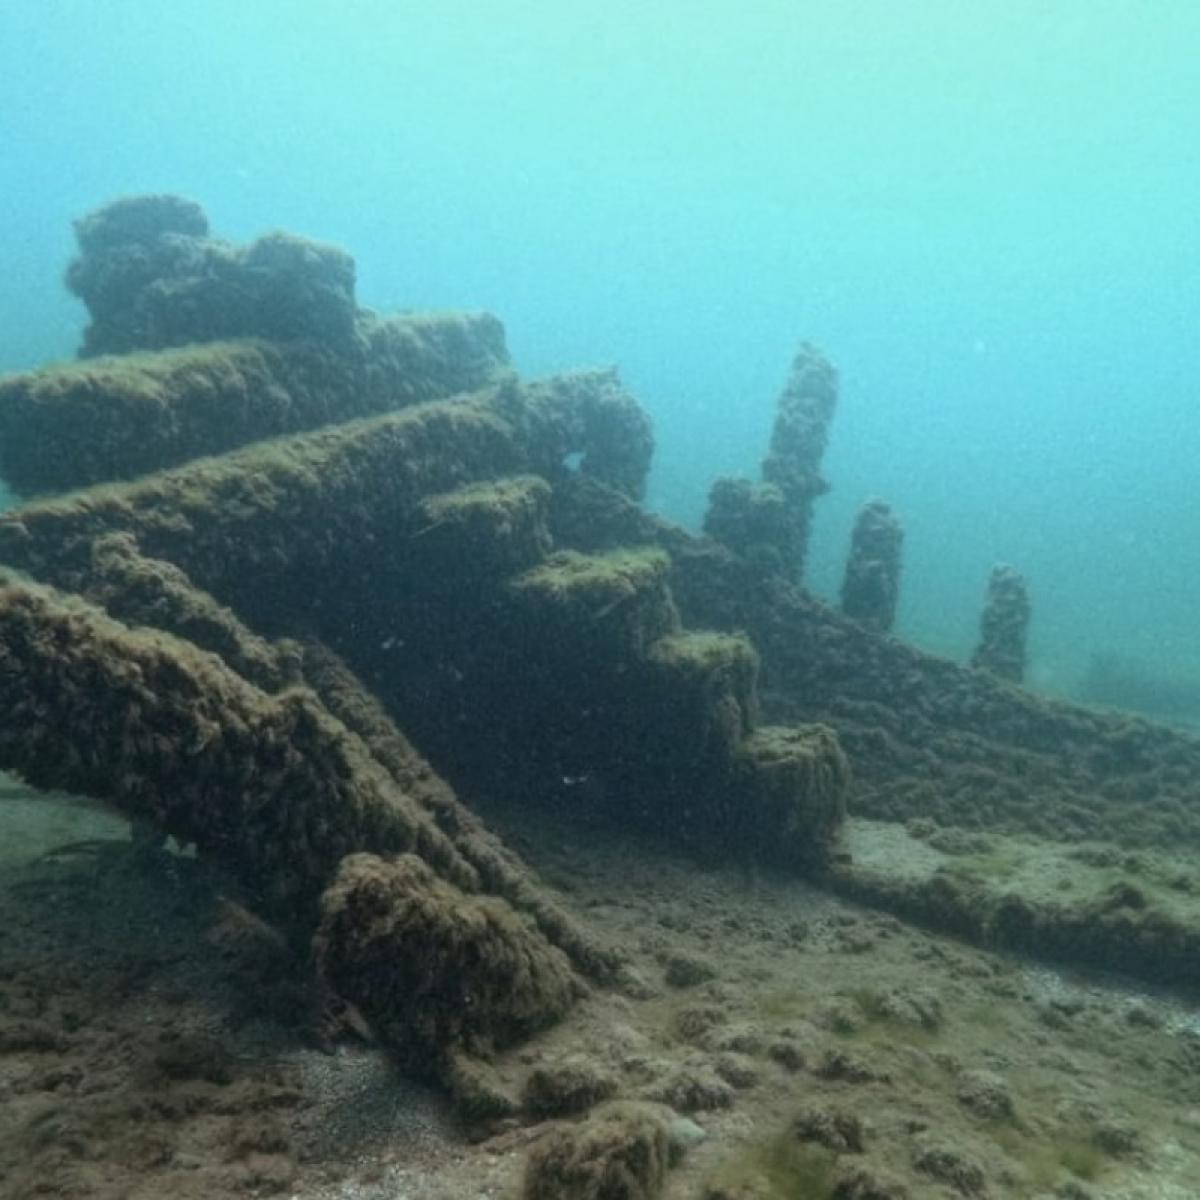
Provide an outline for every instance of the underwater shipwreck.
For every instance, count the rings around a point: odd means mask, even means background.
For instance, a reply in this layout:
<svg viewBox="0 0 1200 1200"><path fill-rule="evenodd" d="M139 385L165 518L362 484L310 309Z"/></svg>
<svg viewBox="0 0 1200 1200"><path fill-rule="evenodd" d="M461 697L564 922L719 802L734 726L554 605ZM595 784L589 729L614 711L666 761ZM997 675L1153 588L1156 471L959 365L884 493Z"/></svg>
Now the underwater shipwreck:
<svg viewBox="0 0 1200 1200"><path fill-rule="evenodd" d="M759 480L715 480L703 535L691 534L641 505L654 444L649 419L610 368L525 380L512 369L500 321L485 313L378 315L356 306L354 261L342 250L280 233L238 247L212 237L201 208L175 196L118 200L81 219L67 283L91 315L78 361L0 379L0 475L22 502L0 515L0 767L29 789L95 798L132 824L129 854L211 862L238 888L240 919L294 972L331 1038L356 1033L383 1047L402 1072L443 1089L477 1140L509 1138L527 1200L634 1200L662 1194L686 1151L691 1113L730 1108L740 1085L728 1063L762 1059L791 1079L812 1066L801 1035L721 1040L733 1026L698 1003L671 1010L674 1044L716 1056L657 1093L572 1051L572 1027L606 998L628 1007L662 994L627 949L505 841L505 813L575 832L577 858L608 831L699 865L782 878L865 907L893 928L945 932L980 950L1119 971L1152 987L1200 984L1200 740L1138 717L1045 698L1021 687L1029 599L1017 572L999 567L989 581L978 650L968 665L929 655L893 636L904 531L884 502L864 506L849 547L840 607L807 593L802 569L838 387L834 366L805 344L790 365ZM688 1193L717 1200L794 1194L858 1199L991 1194L966 1157L926 1145L901 1169L862 1159L863 1128L837 1111L791 1119L819 1158L758 1163L744 1181L720 1166ZM936 1024L911 993L860 997L858 1019ZM666 950L668 987L703 990L710 967ZM58 1146L46 1195L88 1194ZM856 1083L846 1054L814 1074ZM791 1169L814 1177L809 1192L772 1182ZM287 1191L293 1184L263 1172L250 1189ZM1039 1140L1028 1124L1010 1135L1028 1151ZM1113 1158L1130 1149L1109 1129Z"/></svg>

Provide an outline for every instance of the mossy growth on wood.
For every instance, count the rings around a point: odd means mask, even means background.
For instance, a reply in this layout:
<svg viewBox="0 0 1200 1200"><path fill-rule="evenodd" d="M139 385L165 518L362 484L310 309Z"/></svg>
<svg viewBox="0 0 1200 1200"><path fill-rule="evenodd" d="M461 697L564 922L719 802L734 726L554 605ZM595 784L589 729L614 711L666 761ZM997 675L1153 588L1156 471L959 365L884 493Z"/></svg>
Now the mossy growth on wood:
<svg viewBox="0 0 1200 1200"><path fill-rule="evenodd" d="M144 555L170 561L246 618L274 626L301 602L314 600L323 581L332 601L350 579L376 578L384 569L397 529L416 528L420 504L428 495L515 471L524 465L510 426L495 412L487 392L256 444L216 458L203 459L123 485L104 485L0 514L0 556L7 563L62 587L78 588L80 562L91 539L109 531L132 533Z"/></svg>
<svg viewBox="0 0 1200 1200"><path fill-rule="evenodd" d="M175 564L141 555L131 534L115 533L98 537L92 542L89 570L80 584L80 593L123 623L160 629L185 639L203 649L217 654L244 678L271 693L299 681L298 651L292 646L273 644L246 626L231 610L194 585Z"/></svg>
<svg viewBox="0 0 1200 1200"><path fill-rule="evenodd" d="M751 644L744 637L707 631L688 631L658 639L649 649L645 662L643 705L647 712L657 714L651 723L660 729L668 753L682 756L686 762L725 765L753 725L757 715L756 681L760 662Z"/></svg>
<svg viewBox="0 0 1200 1200"><path fill-rule="evenodd" d="M333 884L322 897L321 917L314 943L318 968L338 994L351 996L404 1063L417 1070L437 1074L447 1054L460 1051L484 1056L517 1042L562 1017L581 994L581 984L564 953L548 943L499 898L467 894L439 876L421 859L409 854L386 860L366 853L343 858Z"/></svg>
<svg viewBox="0 0 1200 1200"><path fill-rule="evenodd" d="M318 959L338 993L361 1009L402 1059L425 1074L438 1075L454 1052L483 1053L508 1044L561 1017L585 989L567 954L611 972L616 964L548 903L513 859L497 861L498 849L428 792L405 789L403 769L392 770L303 687L266 694L233 672L222 660L168 634L126 628L84 603L30 584L0 585L0 766L18 771L34 786L93 795L224 862L302 946L317 927ZM531 916L520 915L502 896L480 894L491 887L503 891Z"/></svg>
<svg viewBox="0 0 1200 1200"><path fill-rule="evenodd" d="M735 755L732 824L738 840L751 849L759 858L792 866L819 865L826 859L844 819L850 775L849 763L833 731L824 725L794 727L772 726L755 729L738 747Z"/></svg>
<svg viewBox="0 0 1200 1200"><path fill-rule="evenodd" d="M338 348L310 340L281 343L257 339L218 341L158 351L104 356L0 379L0 475L21 495L59 492L113 479L127 479L252 442L369 415L480 388L503 378L510 369L501 325L487 314L429 314L371 322L369 344Z"/></svg>
<svg viewBox="0 0 1200 1200"><path fill-rule="evenodd" d="M207 219L196 201L161 194L123 197L104 205L74 222L79 252L66 271L65 283L85 304L92 319L85 332L81 355L151 349L247 334L281 337L313 336L334 342L352 337L355 314L355 261L342 249L279 232L268 234L243 247L209 237Z"/></svg>
<svg viewBox="0 0 1200 1200"><path fill-rule="evenodd" d="M889 632L894 624L899 595L903 528L890 507L883 500L871 499L860 509L855 521L840 594L842 609L850 617L882 632Z"/></svg>
<svg viewBox="0 0 1200 1200"><path fill-rule="evenodd" d="M773 484L761 484L739 478L718 478L711 487L703 531L754 564L772 573L787 577L795 567L788 557L793 548L793 519L781 489Z"/></svg>
<svg viewBox="0 0 1200 1200"><path fill-rule="evenodd" d="M308 640L302 646L304 680L316 690L325 706L363 741L400 787L431 815L435 823L477 873L483 890L503 897L517 910L528 915L551 943L563 949L578 969L591 979L611 982L623 972L625 959L618 949L602 944L540 886L529 870L455 793L411 743L376 696L370 693L345 663L324 644Z"/></svg>
<svg viewBox="0 0 1200 1200"><path fill-rule="evenodd" d="M545 522L551 489L548 483L538 476L522 475L472 483L449 492L433 495L420 502L417 527L408 537L408 545L399 550L418 563L425 586L435 591L458 590L471 580L489 577L499 579L534 566L550 552L551 539Z"/></svg>
<svg viewBox="0 0 1200 1200"><path fill-rule="evenodd" d="M559 647L572 646L585 653L596 652L610 662L643 656L657 639L678 628L678 616L666 584L669 558L657 548L623 548L600 554L586 555L571 551L560 551L512 581L508 589L522 618L540 631L539 638Z"/></svg>
<svg viewBox="0 0 1200 1200"><path fill-rule="evenodd" d="M1031 605L1025 578L1013 567L1002 564L994 567L989 577L980 624L980 639L971 659L972 665L989 671L1001 678L1019 683L1023 680L1027 656L1026 643L1031 614Z"/></svg>
<svg viewBox="0 0 1200 1200"><path fill-rule="evenodd" d="M427 813L396 784L362 744L304 688L268 695L242 678L217 657L165 633L129 629L81 601L28 585L0 585L0 765L20 772L34 786L101 797L132 818L144 820L222 860L273 910L304 926L343 855L361 849L420 853L450 880L469 890L479 887L479 876Z"/></svg>
<svg viewBox="0 0 1200 1200"><path fill-rule="evenodd" d="M754 711L754 692L759 666L759 657L751 644L744 636L707 630L689 630L660 638L649 648L648 664L682 687L708 694L717 689L730 691L749 716Z"/></svg>
<svg viewBox="0 0 1200 1200"><path fill-rule="evenodd" d="M537 469L550 477L560 473L565 459L579 455L578 470L635 500L641 500L653 451L653 435L648 415L621 384L615 368L567 372L530 383L512 417L522 426L526 440L537 455Z"/></svg>

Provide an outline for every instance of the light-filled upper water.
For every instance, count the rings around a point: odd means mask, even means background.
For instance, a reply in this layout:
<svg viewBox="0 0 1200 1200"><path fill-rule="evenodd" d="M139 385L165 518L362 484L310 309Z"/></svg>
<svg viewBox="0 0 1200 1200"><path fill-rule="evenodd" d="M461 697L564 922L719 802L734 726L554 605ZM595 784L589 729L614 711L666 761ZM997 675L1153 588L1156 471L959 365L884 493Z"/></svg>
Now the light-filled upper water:
<svg viewBox="0 0 1200 1200"><path fill-rule="evenodd" d="M57 0L52 4L5 4L0 15L0 113L5 165L0 200L0 370L72 356L84 315L57 279L71 251L70 220L114 195L171 190L198 198L221 234L238 240L281 227L342 244L358 258L360 301L377 308L489 308L503 319L517 364L527 373L612 361L655 420L658 441L650 505L695 527L714 474L755 474L792 347L804 337L839 364L843 390L825 470L834 488L818 509L809 584L834 593L853 512L873 494L892 502L907 530L900 633L956 657L971 645L988 568L1002 560L1024 571L1034 599L1031 680L1051 690L1076 691L1093 655L1115 655L1150 673L1200 681L1195 622L1200 514L1196 505L1200 160L1194 146L1200 99L1200 7L1186 3L881 1L576 2L187 0L153 8L140 0Z"/></svg>
<svg viewBox="0 0 1200 1200"><path fill-rule="evenodd" d="M116 194L171 190L198 198L222 234L239 240L278 226L339 243L358 258L361 302L382 308L485 307L502 316L517 363L529 373L612 360L654 418L658 436L651 504L695 527L715 473L754 474L793 344L808 337L840 365L843 393L826 468L834 487L818 512L811 586L834 592L853 511L875 493L892 502L908 529L900 631L941 652L960 655L972 640L986 572L995 561L1017 564L1032 584L1033 682L1072 692L1093 654L1118 654L1153 672L1200 679L1194 631L1198 350L1200 162L1192 135L1200 102L1200 8L1183 2L845 2L474 2L191 0L153 10L141 0L56 0L55 5L7 4L0 15L0 126L5 159L0 248L0 368L15 370L73 354L84 314L57 281L71 249L70 220Z"/></svg>

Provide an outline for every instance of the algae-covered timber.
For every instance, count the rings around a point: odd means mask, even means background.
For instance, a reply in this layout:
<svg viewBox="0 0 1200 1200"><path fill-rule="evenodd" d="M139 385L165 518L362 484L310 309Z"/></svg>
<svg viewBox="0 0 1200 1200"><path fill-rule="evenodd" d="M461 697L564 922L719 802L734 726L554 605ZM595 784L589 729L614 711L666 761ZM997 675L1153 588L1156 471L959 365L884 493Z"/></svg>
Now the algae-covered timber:
<svg viewBox="0 0 1200 1200"><path fill-rule="evenodd" d="M320 923L314 939L315 958L321 974L340 994L353 999L408 1068L428 1070L428 1056L464 1053L485 1056L525 1038L564 1016L583 991L566 955L544 939L499 898L467 894L432 869L422 858L409 854L385 857L354 853L342 859L332 884L322 895Z"/></svg>
<svg viewBox="0 0 1200 1200"><path fill-rule="evenodd" d="M210 236L207 218L197 202L174 195L143 195L118 198L81 217L74 225L79 252L69 265L63 282L85 304L91 318L80 348L81 357L167 347L240 335L259 335L281 340L314 335L335 344L354 336L356 267L352 256L338 247L280 232L270 233L242 247Z"/></svg>
<svg viewBox="0 0 1200 1200"><path fill-rule="evenodd" d="M424 523L410 537L414 545L413 562L430 592L454 591L482 578L494 578L514 574L540 562L552 549L545 521L551 486L538 475L522 474L491 479L427 497L419 507Z"/></svg>
<svg viewBox="0 0 1200 1200"><path fill-rule="evenodd" d="M764 664L760 696L765 721L824 723L835 730L855 769L849 804L856 815L895 822L926 816L947 824L1065 840L1097 839L1133 846L1200 845L1200 737L1126 713L1098 710L1034 693L984 670L972 669L866 627L764 566L709 539L701 539L630 504L597 482L572 479L557 485L548 517L552 535L569 534L591 551L635 540L660 546L671 556L670 587L685 626L745 633Z"/></svg>
<svg viewBox="0 0 1200 1200"><path fill-rule="evenodd" d="M502 326L489 314L421 314L384 319L361 317L359 338L348 347L333 347L316 340L281 342L252 339L213 342L162 351L100 357L8 377L0 382L0 474L19 495L59 492L114 479L127 479L258 440L340 422L484 387L510 371Z"/></svg>
<svg viewBox="0 0 1200 1200"><path fill-rule="evenodd" d="M121 545L141 562L166 562L251 627L289 635L315 629L408 718L407 696L418 696L425 726L474 731L470 742L486 760L499 745L547 746L577 774L589 762L623 791L663 790L652 824L673 824L679 804L694 810L687 836L702 840L719 832L720 786L741 787L748 774L731 756L753 721L754 651L742 640L693 632L672 643L679 624L665 579L668 561L660 549L622 550L603 556L552 554L545 521L549 484L538 476L505 473L547 463L565 445L588 453L587 424L576 419L590 407L623 412L610 373L585 373L527 390L515 385L259 444L122 485L110 485L31 505L0 518L0 543L9 562L57 586L99 597L114 610L144 618L145 606L97 577L96 545ZM516 684L524 699L515 729L497 730L491 717ZM470 657L449 674L436 663L454 660L455 638ZM125 569L123 585L136 590L149 573ZM443 746L447 768L463 761L462 747ZM210 647L228 632L210 622L203 635ZM379 649L428 646L390 655L382 676ZM631 731L615 762L614 728ZM517 761L537 762L537 753L522 750ZM459 678L468 690L442 686ZM629 664L627 680L613 673Z"/></svg>
<svg viewBox="0 0 1200 1200"><path fill-rule="evenodd" d="M91 606L32 585L8 584L0 592L0 678L5 716L0 735L4 764L37 786L104 797L129 816L153 822L178 839L218 856L255 886L274 910L310 911L343 855L356 850L420 852L457 885L477 888L478 877L428 815L399 788L359 742L304 688L267 695L240 677L220 659L168 634L127 628Z"/></svg>
<svg viewBox="0 0 1200 1200"><path fill-rule="evenodd" d="M987 671L971 669L905 644L839 612L782 578L759 554L745 557L647 514L596 482L572 478L556 487L549 515L551 533L570 536L593 551L632 540L659 545L671 555L670 587L685 625L746 633L761 657L760 703L765 720L823 725L834 731L853 769L844 800L852 816L888 823L933 819L951 830L1039 839L1058 852L1091 839L1109 847L1185 852L1200 842L1200 738L1126 714L1098 711L1036 695ZM830 880L839 890L968 938L1054 957L1115 965L1147 978L1191 984L1198 976L1195 942L1200 915L1180 901L1165 906L1153 898L1142 913L1100 893L1087 902L1068 894L1030 916L1016 896L1005 899L948 870L917 888L907 879L904 854L898 852L864 872L838 864ZM856 840L852 835L839 853L854 859Z"/></svg>
<svg viewBox="0 0 1200 1200"><path fill-rule="evenodd" d="M846 798L851 777L850 764L834 731L828 726L816 724L797 726L761 726L740 742L734 754L735 774L729 792L732 798L733 845L747 846L756 860L796 867L826 865L839 840L846 812Z"/></svg>
<svg viewBox="0 0 1200 1200"><path fill-rule="evenodd" d="M803 575L815 500L830 487L819 471L838 397L837 369L813 346L804 342L796 350L785 386L778 397L768 453L761 465L762 484L734 479L718 479L712 490L704 531L738 552L787 579L799 582Z"/></svg>
<svg viewBox="0 0 1200 1200"><path fill-rule="evenodd" d="M482 394L417 407L253 445L224 456L199 460L125 485L111 484L30 505L0 515L0 557L9 564L73 591L79 584L84 548L99 534L119 531L133 535L142 553L176 563L199 585L248 616L276 624L309 580L328 579L331 590L379 566L380 550L418 517L420 504L428 495L521 467L524 463L509 426Z"/></svg>
<svg viewBox="0 0 1200 1200"><path fill-rule="evenodd" d="M442 518L421 505L460 486L532 470L542 475L560 473L563 455L590 451L585 427L574 428L574 416L590 408L623 411L633 402L615 386L610 372L574 374L563 388L551 388L554 404L539 390L536 403L526 403L528 389L511 381L495 388L260 443L218 457L204 458L125 484L109 484L34 503L0 515L0 560L72 591L78 587L81 547L102 532L132 533L142 553L174 562L199 584L242 612L273 622L310 580L338 571L336 582L377 579L391 556ZM600 459L618 481L627 477L612 460ZM568 408L566 433L559 425L559 401Z"/></svg>
<svg viewBox="0 0 1200 1200"><path fill-rule="evenodd" d="M669 1111L661 1106L643 1103L617 1102L604 1106L579 1125L554 1127L535 1144L528 1157L521 1200L655 1200L661 1193L671 1162L671 1144L668 1131Z"/></svg>
<svg viewBox="0 0 1200 1200"><path fill-rule="evenodd" d="M903 529L890 507L883 501L876 499L867 502L859 511L853 528L840 595L842 610L849 616L882 632L890 632L894 623L899 594Z"/></svg>
<svg viewBox="0 0 1200 1200"><path fill-rule="evenodd" d="M564 950L587 977L610 983L622 976L622 954L591 937L572 915L549 896L518 858L456 795L406 737L377 698L370 693L344 662L323 643L310 640L303 644L303 676L332 714L359 736L407 794L420 804L479 876L483 890L503 897L517 910L529 914L550 941Z"/></svg>
<svg viewBox="0 0 1200 1200"><path fill-rule="evenodd" d="M237 675L218 658L164 633L131 630L89 606L32 585L8 582L0 590L0 700L6 717L0 728L0 762L42 789L66 789L101 797L135 820L146 822L222 861L301 942L313 935L328 982L369 1015L411 1069L438 1075L453 1051L479 1052L507 1043L561 1017L585 988L569 957L541 932L553 924L528 925L503 898L477 896L486 883L424 806L403 789L395 776L305 688L268 695ZM437 1000L438 1022L413 1020L414 995ZM468 963L475 993L463 993L460 976Z"/></svg>
<svg viewBox="0 0 1200 1200"><path fill-rule="evenodd" d="M91 543L89 568L80 583L79 593L127 625L160 629L216 654L247 680L271 693L299 680L298 655L293 646L270 642L244 624L233 611L196 586L178 566L166 561L142 556L131 533L120 532L100 536Z"/></svg>
<svg viewBox="0 0 1200 1200"><path fill-rule="evenodd" d="M851 808L861 816L900 821L924 815L946 823L1068 840L1100 839L1133 845L1200 844L1200 740L1125 714L1104 713L1034 694L984 671L972 670L874 632L776 578L767 577L719 548L674 539L672 588L685 622L747 631L765 663L764 714L771 720L824 722L836 730L856 769Z"/></svg>
<svg viewBox="0 0 1200 1200"><path fill-rule="evenodd" d="M645 655L657 640L679 628L679 619L666 584L669 561L666 555L654 548L621 548L602 555L586 555L573 551L561 551L514 579L509 585L516 610L528 623L527 632L537 628L544 642L556 642L571 654L584 658L596 651L612 665ZM524 639L526 629L513 635Z"/></svg>
<svg viewBox="0 0 1200 1200"><path fill-rule="evenodd" d="M997 565L989 577L981 620L979 644L972 656L972 665L992 672L1002 678L1018 683L1023 680L1027 657L1026 640L1031 614L1031 606L1024 577L1008 565Z"/></svg>
<svg viewBox="0 0 1200 1200"><path fill-rule="evenodd" d="M554 474L565 457L578 453L580 473L608 484L633 500L642 500L654 444L649 416L621 385L615 368L567 372L528 384L511 415L535 457L535 465L543 474Z"/></svg>

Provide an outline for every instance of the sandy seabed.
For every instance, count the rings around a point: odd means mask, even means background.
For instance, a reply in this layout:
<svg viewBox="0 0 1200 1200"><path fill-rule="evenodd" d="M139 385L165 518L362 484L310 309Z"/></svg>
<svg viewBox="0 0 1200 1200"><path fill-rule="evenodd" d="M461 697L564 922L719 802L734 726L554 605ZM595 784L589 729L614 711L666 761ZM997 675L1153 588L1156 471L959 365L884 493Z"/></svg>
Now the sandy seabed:
<svg viewBox="0 0 1200 1200"><path fill-rule="evenodd" d="M496 1083L517 1095L532 1069L580 1063L619 1096L671 1105L687 1149L664 1190L669 1200L785 1196L786 1172L808 1162L859 1176L877 1189L848 1195L1195 1199L1200 1175L1200 1014L1184 998L977 951L780 877L696 864L600 829L557 826L551 816L488 812L486 817L597 932L624 947L647 986L641 998L597 991L568 1022L495 1063ZM519 1196L525 1152L552 1124L523 1115L482 1130L463 1127L438 1095L396 1077L380 1052L362 1043L319 1046L319 1017L303 984L223 876L185 855L138 852L123 821L78 798L35 796L8 779L0 790L0 1196L139 1200L277 1196L331 1200L465 1200Z"/></svg>

